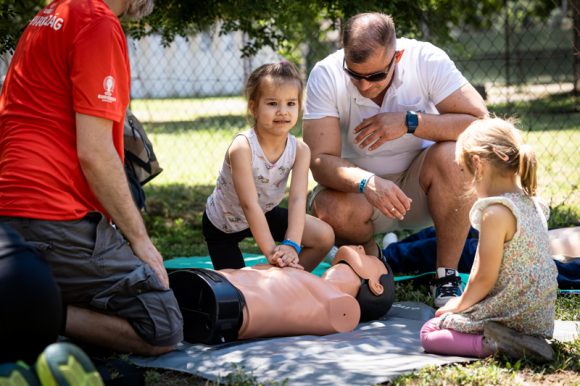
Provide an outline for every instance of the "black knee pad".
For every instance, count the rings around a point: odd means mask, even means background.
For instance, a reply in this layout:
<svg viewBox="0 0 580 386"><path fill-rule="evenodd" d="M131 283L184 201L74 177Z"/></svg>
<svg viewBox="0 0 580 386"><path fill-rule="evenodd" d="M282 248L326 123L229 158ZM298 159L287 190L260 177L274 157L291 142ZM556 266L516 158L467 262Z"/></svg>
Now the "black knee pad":
<svg viewBox="0 0 580 386"><path fill-rule="evenodd" d="M212 270L194 268L192 269L176 270L169 273L170 286L174 293L183 316L185 340L189 342L198 342L206 344L217 344L236 340L243 321L243 310L245 303L243 294L220 273Z"/></svg>
<svg viewBox="0 0 580 386"><path fill-rule="evenodd" d="M372 293L368 285L368 280L363 280L356 298L361 308L361 322L364 322L378 319L385 315L389 310L394 302L395 298L395 290L393 274L391 268L387 265L388 273L380 276L379 281L383 288L383 293L378 296Z"/></svg>

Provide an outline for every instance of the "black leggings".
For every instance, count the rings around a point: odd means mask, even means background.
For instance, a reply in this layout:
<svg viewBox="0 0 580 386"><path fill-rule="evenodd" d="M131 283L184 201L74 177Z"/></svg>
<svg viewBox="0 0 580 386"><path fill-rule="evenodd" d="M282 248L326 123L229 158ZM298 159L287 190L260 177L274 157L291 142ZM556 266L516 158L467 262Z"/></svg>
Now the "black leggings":
<svg viewBox="0 0 580 386"><path fill-rule="evenodd" d="M230 268L236 269L245 267L245 265L241 250L238 245L244 238L253 237L250 228L234 233L226 233L215 227L204 212L202 223L203 234L205 238L213 265L215 270ZM288 226L288 210L277 206L265 214L270 231L275 241L280 242L284 240Z"/></svg>
<svg viewBox="0 0 580 386"><path fill-rule="evenodd" d="M6 225L0 223L0 363L22 360L32 365L37 357L47 345L55 342L62 328L63 320L63 312L60 291L52 276L49 266L16 232Z"/></svg>

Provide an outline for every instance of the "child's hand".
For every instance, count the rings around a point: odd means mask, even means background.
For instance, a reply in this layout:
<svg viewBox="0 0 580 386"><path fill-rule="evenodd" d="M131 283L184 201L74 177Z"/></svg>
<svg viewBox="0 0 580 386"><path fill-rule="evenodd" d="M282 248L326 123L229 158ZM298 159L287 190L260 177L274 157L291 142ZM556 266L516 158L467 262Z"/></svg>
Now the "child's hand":
<svg viewBox="0 0 580 386"><path fill-rule="evenodd" d="M462 297L456 297L451 299L445 304L445 305L436 310L435 315L437 317L447 313L456 313L460 311L459 306L459 302L461 298Z"/></svg>
<svg viewBox="0 0 580 386"><path fill-rule="evenodd" d="M270 261L271 264L276 265L282 268L285 267L291 267L299 269L304 269L299 263L298 255L293 247L286 245L279 245L274 249L274 253Z"/></svg>

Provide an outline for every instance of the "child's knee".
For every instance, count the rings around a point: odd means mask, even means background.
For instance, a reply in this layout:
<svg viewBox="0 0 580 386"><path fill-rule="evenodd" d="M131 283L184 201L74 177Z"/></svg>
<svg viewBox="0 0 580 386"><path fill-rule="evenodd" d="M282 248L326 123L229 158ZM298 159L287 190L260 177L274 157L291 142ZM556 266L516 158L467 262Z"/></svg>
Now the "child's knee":
<svg viewBox="0 0 580 386"><path fill-rule="evenodd" d="M434 331L438 331L440 328L439 326L440 322L440 318L433 318L425 322L420 331L420 335L421 341L423 344L423 340L427 338L430 333Z"/></svg>

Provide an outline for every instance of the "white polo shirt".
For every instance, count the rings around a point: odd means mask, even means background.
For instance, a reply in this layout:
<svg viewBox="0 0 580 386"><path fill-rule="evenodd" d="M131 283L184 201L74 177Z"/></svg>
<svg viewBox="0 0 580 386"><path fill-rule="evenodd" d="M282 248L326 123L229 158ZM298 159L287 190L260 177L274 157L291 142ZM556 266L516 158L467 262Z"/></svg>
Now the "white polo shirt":
<svg viewBox="0 0 580 386"><path fill-rule="evenodd" d="M355 135L353 130L362 120L383 112L405 112L410 110L438 114L436 105L468 82L458 70L445 52L431 44L410 39L403 38L397 39L396 50L405 50L395 69L394 79L386 93L381 107L369 99L362 96L343 69L344 50L339 50L317 63L310 74L307 85L307 95L303 120L313 120L328 117L336 117L340 119L342 147L341 157L357 166L381 176L402 172L407 169L417 154L433 143L410 134L406 134L399 138L384 144L374 151L359 148L354 142Z"/></svg>

